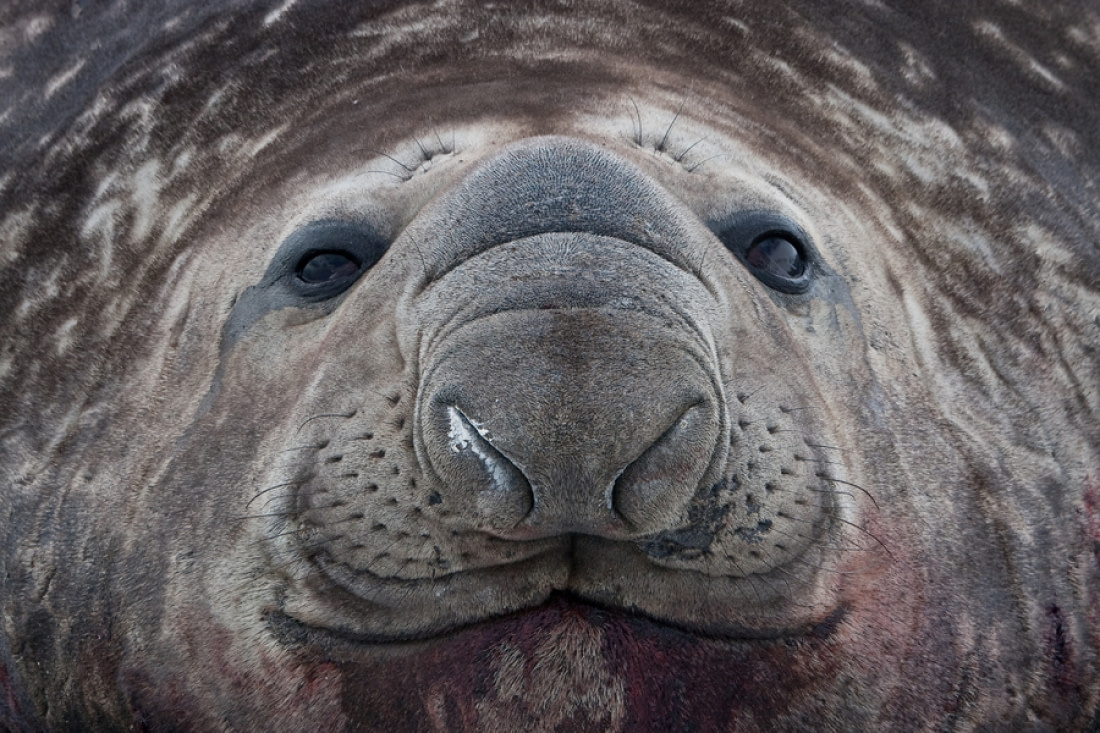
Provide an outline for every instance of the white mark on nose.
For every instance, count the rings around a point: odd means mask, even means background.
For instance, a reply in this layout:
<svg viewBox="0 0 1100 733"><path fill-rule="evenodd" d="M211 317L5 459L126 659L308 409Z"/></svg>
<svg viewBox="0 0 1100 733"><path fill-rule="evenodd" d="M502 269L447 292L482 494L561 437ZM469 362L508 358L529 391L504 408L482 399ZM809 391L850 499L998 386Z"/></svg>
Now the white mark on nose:
<svg viewBox="0 0 1100 733"><path fill-rule="evenodd" d="M448 437L451 450L456 453L471 452L482 462L489 474L494 489L501 490L508 488L508 474L504 466L491 449L485 450L491 446L490 434L483 427L468 418L454 405L448 407L449 427Z"/></svg>

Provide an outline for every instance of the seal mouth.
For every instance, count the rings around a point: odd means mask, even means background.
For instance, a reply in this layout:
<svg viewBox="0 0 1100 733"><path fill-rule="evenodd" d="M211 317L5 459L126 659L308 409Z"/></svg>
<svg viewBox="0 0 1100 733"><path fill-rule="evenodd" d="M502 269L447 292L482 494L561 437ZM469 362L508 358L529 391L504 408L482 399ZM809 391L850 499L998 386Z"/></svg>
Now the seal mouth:
<svg viewBox="0 0 1100 733"><path fill-rule="evenodd" d="M504 633L510 626L535 624L541 612L564 608L630 623L647 633L670 629L694 638L735 643L827 635L844 614L841 604L800 605L778 593L774 598L750 579L713 578L695 570L663 570L655 565L643 570L637 545L576 534L532 543L543 550L502 565L465 570L425 581L375 577L369 580L314 558L315 571L287 587L266 613L268 624L281 643L330 649L335 644L351 654L355 649L409 645L462 636ZM666 587L663 597L654 596L654 580ZM607 558L613 567L600 567L596 557ZM642 594L623 592L627 586L638 586ZM726 592L730 597L715 601L714 594Z"/></svg>
<svg viewBox="0 0 1100 733"><path fill-rule="evenodd" d="M477 640L488 642L512 637L522 629L545 629L565 613L595 625L630 628L633 633L644 636L674 633L694 640L726 645L756 645L808 637L821 641L832 636L848 612L843 604L817 618L799 625L764 628L735 627L719 630L653 616L635 607L625 608L601 604L568 591L551 591L543 601L529 607L421 634L387 636L359 633L346 629L305 622L281 609L271 609L264 615L267 628L275 639L288 648L318 650L336 660L352 660L359 654L372 654L381 649L415 651L420 648L430 648L444 638L462 644Z"/></svg>

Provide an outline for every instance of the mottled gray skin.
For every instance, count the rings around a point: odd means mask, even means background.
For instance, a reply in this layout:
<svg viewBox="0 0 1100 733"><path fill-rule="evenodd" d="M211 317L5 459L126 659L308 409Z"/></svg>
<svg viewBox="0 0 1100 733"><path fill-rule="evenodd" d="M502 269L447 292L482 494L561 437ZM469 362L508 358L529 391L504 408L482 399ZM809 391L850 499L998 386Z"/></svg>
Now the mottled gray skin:
<svg viewBox="0 0 1100 733"><path fill-rule="evenodd" d="M731 730L1097 730L1100 725L1100 10L1092 2L1033 4L767 2L591 3L80 2L7 2L0 19L0 730L44 730ZM772 288L729 249L731 232L764 215L804 237L809 273L801 293ZM353 232L355 252L384 255L345 288L310 290L294 273L322 231Z"/></svg>

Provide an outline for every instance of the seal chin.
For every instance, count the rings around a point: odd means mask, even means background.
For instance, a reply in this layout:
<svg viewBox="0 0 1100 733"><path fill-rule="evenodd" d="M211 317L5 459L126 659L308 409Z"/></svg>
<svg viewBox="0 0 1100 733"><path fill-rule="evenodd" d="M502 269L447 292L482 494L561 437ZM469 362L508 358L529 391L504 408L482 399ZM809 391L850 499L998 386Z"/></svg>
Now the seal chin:
<svg viewBox="0 0 1100 733"><path fill-rule="evenodd" d="M816 620L796 627L771 627L713 632L661 619L628 607L606 606L569 592L552 592L535 605L425 637L407 640L365 639L328 626L309 625L281 611L266 615L267 631L302 664L323 664L326 670L342 672L347 693L355 699L379 700L372 713L392 700L405 702L400 710L385 715L405 728L420 705L430 710L435 730L464 730L459 721L495 719L518 706L534 708L534 716L515 719L505 727L476 729L518 730L517 720L545 720L548 715L565 722L556 730L725 730L745 700L772 702L785 691L771 670L782 670L783 680L795 679L797 691L808 685L839 632L848 610L840 607ZM625 726L609 725L608 721L629 721Z"/></svg>

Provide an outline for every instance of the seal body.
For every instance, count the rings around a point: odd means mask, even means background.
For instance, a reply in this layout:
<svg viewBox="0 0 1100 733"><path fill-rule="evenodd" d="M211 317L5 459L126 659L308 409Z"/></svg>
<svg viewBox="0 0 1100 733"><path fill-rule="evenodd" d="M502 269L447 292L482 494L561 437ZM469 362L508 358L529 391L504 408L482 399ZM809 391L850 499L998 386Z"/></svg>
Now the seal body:
<svg viewBox="0 0 1100 733"><path fill-rule="evenodd" d="M1091 730L1099 724L1100 574L1100 219L1097 215L1100 12L1085 2L1051 9L705 3L309 4L176 3L4 11L1 199L0 433L0 725L11 730Z"/></svg>

